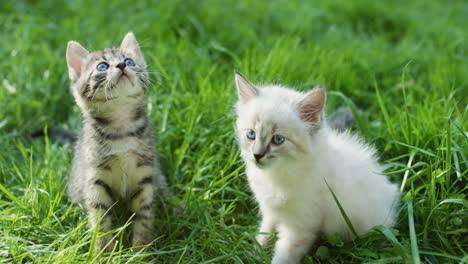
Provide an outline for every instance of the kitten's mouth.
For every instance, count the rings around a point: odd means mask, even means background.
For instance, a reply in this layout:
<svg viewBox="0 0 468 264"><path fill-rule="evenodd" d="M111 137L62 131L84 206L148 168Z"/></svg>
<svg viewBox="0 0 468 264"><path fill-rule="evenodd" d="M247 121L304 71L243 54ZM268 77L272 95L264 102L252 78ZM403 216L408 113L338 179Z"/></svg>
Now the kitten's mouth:
<svg viewBox="0 0 468 264"><path fill-rule="evenodd" d="M122 72L120 76L118 78L116 83L120 83L122 81L130 81L129 75L126 74Z"/></svg>
<svg viewBox="0 0 468 264"><path fill-rule="evenodd" d="M263 158L262 159L257 161L257 160L254 161L256 166L260 168L264 168L268 166L275 157L276 156L270 155L272 156L267 156Z"/></svg>
<svg viewBox="0 0 468 264"><path fill-rule="evenodd" d="M255 161L256 166L260 168L264 168L266 166L264 162L260 161Z"/></svg>

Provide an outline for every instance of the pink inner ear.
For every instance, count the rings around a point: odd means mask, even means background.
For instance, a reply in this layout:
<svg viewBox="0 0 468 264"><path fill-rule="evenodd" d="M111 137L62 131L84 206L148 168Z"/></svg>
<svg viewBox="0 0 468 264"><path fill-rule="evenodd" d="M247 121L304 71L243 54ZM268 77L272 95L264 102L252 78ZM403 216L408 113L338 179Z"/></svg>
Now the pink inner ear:
<svg viewBox="0 0 468 264"><path fill-rule="evenodd" d="M134 34L131 32L130 32L126 34L120 46L120 48L124 50L128 50L133 53L133 55L138 57L142 56L142 54L138 43L136 39Z"/></svg>
<svg viewBox="0 0 468 264"><path fill-rule="evenodd" d="M237 72L235 74L235 81L238 92L239 100L245 103L256 96L258 96L258 91L256 87L252 84L241 74Z"/></svg>
<svg viewBox="0 0 468 264"><path fill-rule="evenodd" d="M70 79L76 79L80 77L81 73L81 67L86 57L88 56L89 52L78 43L78 42L71 41L68 43L66 56L68 67L69 67Z"/></svg>
<svg viewBox="0 0 468 264"><path fill-rule="evenodd" d="M299 105L300 115L301 119L307 122L311 122L315 123L320 121L321 114L325 104L325 93L323 89L319 88L308 93L301 101Z"/></svg>
<svg viewBox="0 0 468 264"><path fill-rule="evenodd" d="M314 123L319 121L321 111L315 108L308 105L304 105L306 106L302 106L301 109L300 116L301 114L301 119L307 122L314 122Z"/></svg>

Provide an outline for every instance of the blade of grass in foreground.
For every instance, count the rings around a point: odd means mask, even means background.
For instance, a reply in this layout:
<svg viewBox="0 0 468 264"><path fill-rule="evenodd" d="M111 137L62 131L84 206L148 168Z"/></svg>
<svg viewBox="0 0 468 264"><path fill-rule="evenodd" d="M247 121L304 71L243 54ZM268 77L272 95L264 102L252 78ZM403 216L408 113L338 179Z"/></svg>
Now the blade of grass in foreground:
<svg viewBox="0 0 468 264"><path fill-rule="evenodd" d="M418 264L420 264L419 249L418 249L416 233L415 232L413 209L412 199L411 199L407 201L408 211L408 216L411 245L411 249L412 253L413 263Z"/></svg>
<svg viewBox="0 0 468 264"><path fill-rule="evenodd" d="M377 226L376 229L380 231L392 244L400 254L405 260L405 263L408 263L409 259L409 257L406 252L405 248L398 240L389 228L386 227L381 225L382 226Z"/></svg>
<svg viewBox="0 0 468 264"><path fill-rule="evenodd" d="M334 192L328 184L326 180L324 178L324 180L338 207L342 215L348 226L348 227L352 233L356 238L359 237L352 223L346 213L344 209L341 205Z"/></svg>
<svg viewBox="0 0 468 264"><path fill-rule="evenodd" d="M396 138L394 130L392 124L393 124L390 119L387 109L386 109L384 101L380 93L380 91L376 81L374 79L374 86L378 103L382 111L383 116L392 139L394 139Z"/></svg>

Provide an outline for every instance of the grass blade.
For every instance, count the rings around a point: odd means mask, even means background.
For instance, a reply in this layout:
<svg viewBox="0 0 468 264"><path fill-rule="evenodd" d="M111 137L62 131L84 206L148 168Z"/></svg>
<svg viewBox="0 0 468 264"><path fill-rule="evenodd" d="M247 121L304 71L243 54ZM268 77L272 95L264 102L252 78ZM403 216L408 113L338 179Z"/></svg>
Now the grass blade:
<svg viewBox="0 0 468 264"><path fill-rule="evenodd" d="M329 185L325 179L324 180L327 186L335 201L335 202L339 209L341 214L346 222L346 223L348 227L352 233L356 238L359 237L351 221L347 215L344 209L336 196L334 192Z"/></svg>
<svg viewBox="0 0 468 264"><path fill-rule="evenodd" d="M416 233L415 228L414 219L414 215L412 199L409 199L407 203L408 209L408 214L409 228L410 234L411 248L413 263L416 264L421 264L420 259Z"/></svg>

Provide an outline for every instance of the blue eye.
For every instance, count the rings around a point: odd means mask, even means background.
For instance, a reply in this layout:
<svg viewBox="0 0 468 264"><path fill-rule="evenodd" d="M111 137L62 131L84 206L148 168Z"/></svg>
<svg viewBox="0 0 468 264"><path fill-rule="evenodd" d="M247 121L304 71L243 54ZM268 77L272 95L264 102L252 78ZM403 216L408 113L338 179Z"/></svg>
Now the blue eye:
<svg viewBox="0 0 468 264"><path fill-rule="evenodd" d="M132 59L128 58L126 59L125 59L124 63L128 66L132 67L137 65L135 63Z"/></svg>
<svg viewBox="0 0 468 264"><path fill-rule="evenodd" d="M105 71L109 68L109 64L105 63L106 62L101 62L103 63L98 64L96 68L98 71Z"/></svg>
<svg viewBox="0 0 468 264"><path fill-rule="evenodd" d="M284 143L285 139L283 136L279 135L274 135L272 139L272 143L275 145L282 145L280 144Z"/></svg>
<svg viewBox="0 0 468 264"><path fill-rule="evenodd" d="M251 140L254 140L256 137L256 135L254 131L250 129L249 129L247 133L247 138Z"/></svg>

